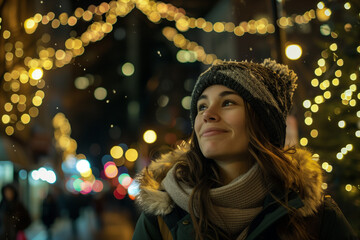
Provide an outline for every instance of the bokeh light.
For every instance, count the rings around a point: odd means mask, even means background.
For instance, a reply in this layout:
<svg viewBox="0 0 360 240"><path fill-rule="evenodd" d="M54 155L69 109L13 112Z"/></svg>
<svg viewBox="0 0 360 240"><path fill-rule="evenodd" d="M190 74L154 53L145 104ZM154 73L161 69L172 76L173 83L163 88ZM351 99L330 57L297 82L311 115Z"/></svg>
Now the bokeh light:
<svg viewBox="0 0 360 240"><path fill-rule="evenodd" d="M130 177L126 177L126 179L125 177L121 184L126 190L131 184L131 182L134 180Z"/></svg>
<svg viewBox="0 0 360 240"><path fill-rule="evenodd" d="M92 185L91 183L87 181L83 181L81 184L81 189L80 193L85 194L87 194L91 192L92 190Z"/></svg>
<svg viewBox="0 0 360 240"><path fill-rule="evenodd" d="M182 99L181 103L183 108L187 110L191 109L190 108L191 102L191 96L186 96Z"/></svg>
<svg viewBox="0 0 360 240"><path fill-rule="evenodd" d="M125 157L128 161L132 162L136 161L138 157L138 153L136 149L133 149L132 148L128 149L125 153Z"/></svg>
<svg viewBox="0 0 360 240"><path fill-rule="evenodd" d="M24 22L24 29L27 34L31 34L34 33L37 27L37 23L33 20L35 19L30 18L28 20L27 18Z"/></svg>
<svg viewBox="0 0 360 240"><path fill-rule="evenodd" d="M308 139L306 138L301 138L300 141L300 145L302 146L306 146L308 143Z"/></svg>
<svg viewBox="0 0 360 240"><path fill-rule="evenodd" d="M342 120L338 122L338 126L341 128L343 128L347 125L346 124L344 120Z"/></svg>
<svg viewBox="0 0 360 240"><path fill-rule="evenodd" d="M134 196L138 195L139 191L140 191L139 187L140 185L138 184L140 183L135 180L133 180L127 190L128 190L128 194L131 196Z"/></svg>
<svg viewBox="0 0 360 240"><path fill-rule="evenodd" d="M54 184L55 183L57 178L56 179L56 175L54 171L49 170L47 173L47 176L46 181L51 184Z"/></svg>
<svg viewBox="0 0 360 240"><path fill-rule="evenodd" d="M305 100L303 103L304 108L310 108L311 106L311 101L309 100Z"/></svg>
<svg viewBox="0 0 360 240"><path fill-rule="evenodd" d="M50 169L49 170L44 167L42 167L37 170L35 170L31 171L30 175L33 180L38 181L36 180L41 180L47 182L51 184L53 184L55 183L57 179L56 175L54 171Z"/></svg>
<svg viewBox="0 0 360 240"><path fill-rule="evenodd" d="M116 146L112 147L110 151L110 154L114 159L118 159L122 157L123 156L123 152L124 152L122 148L119 146Z"/></svg>
<svg viewBox="0 0 360 240"><path fill-rule="evenodd" d="M296 44L291 44L289 45L285 48L285 52L288 59L289 58L291 60L296 60L300 58L302 54L302 49L300 45Z"/></svg>
<svg viewBox="0 0 360 240"><path fill-rule="evenodd" d="M130 76L134 74L135 70L135 68L133 64L129 62L125 63L122 67L122 73L126 76Z"/></svg>
<svg viewBox="0 0 360 240"><path fill-rule="evenodd" d="M127 193L125 188L120 184L118 185L117 186L113 193L115 197L116 198L120 200L124 198L125 197Z"/></svg>
<svg viewBox="0 0 360 240"><path fill-rule="evenodd" d="M107 178L114 178L116 177L118 173L118 169L115 163L113 162L107 162L109 163L105 164L104 169L105 174Z"/></svg>
<svg viewBox="0 0 360 240"><path fill-rule="evenodd" d="M85 89L90 85L89 80L88 78L84 77L77 77L74 82L74 84L76 88L81 90Z"/></svg>
<svg viewBox="0 0 360 240"><path fill-rule="evenodd" d="M90 165L89 161L85 159L83 159L79 160L76 164L76 168L79 173L83 173L89 171L90 169Z"/></svg>
<svg viewBox="0 0 360 240"><path fill-rule="evenodd" d="M98 100L104 100L107 96L107 91L106 89L102 87L99 87L95 89L94 93L94 97Z"/></svg>
<svg viewBox="0 0 360 240"><path fill-rule="evenodd" d="M128 188L133 180L129 175L128 173L122 173L118 178L119 183L126 189Z"/></svg>
<svg viewBox="0 0 360 240"><path fill-rule="evenodd" d="M98 180L95 180L94 184L92 186L93 191L96 192L101 192L103 189L103 185L102 181Z"/></svg>
<svg viewBox="0 0 360 240"><path fill-rule="evenodd" d="M143 134L143 138L145 142L150 144L155 142L157 139L157 135L155 131L153 130L148 130Z"/></svg>
<svg viewBox="0 0 360 240"><path fill-rule="evenodd" d="M86 171L84 171L80 173L82 177L86 178L90 178L92 175L92 169L90 168Z"/></svg>
<svg viewBox="0 0 360 240"><path fill-rule="evenodd" d="M161 95L158 99L158 101L157 101L159 106L162 107L166 107L169 102L169 97L165 95Z"/></svg>
<svg viewBox="0 0 360 240"><path fill-rule="evenodd" d="M40 68L31 68L29 71L29 75L32 79L37 80L41 79L43 76L43 70Z"/></svg>
<svg viewBox="0 0 360 240"><path fill-rule="evenodd" d="M27 174L28 175L26 170L22 169L19 171L19 177L23 180L25 180L27 178Z"/></svg>
<svg viewBox="0 0 360 240"><path fill-rule="evenodd" d="M73 186L74 190L77 190L75 191L80 192L82 190L81 186L83 182L83 180L79 178L77 178L77 179L73 181Z"/></svg>
<svg viewBox="0 0 360 240"><path fill-rule="evenodd" d="M41 179L40 178L39 174L37 170L33 170L31 173L31 175L32 179L37 180Z"/></svg>

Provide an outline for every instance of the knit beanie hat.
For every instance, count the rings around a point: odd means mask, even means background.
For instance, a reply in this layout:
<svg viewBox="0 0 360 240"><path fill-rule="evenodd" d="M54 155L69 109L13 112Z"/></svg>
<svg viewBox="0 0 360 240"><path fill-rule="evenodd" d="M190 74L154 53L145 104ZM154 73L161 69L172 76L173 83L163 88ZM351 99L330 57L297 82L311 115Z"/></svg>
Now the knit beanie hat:
<svg viewBox="0 0 360 240"><path fill-rule="evenodd" d="M292 105L292 99L296 86L297 75L285 65L279 64L275 61L270 59L265 59L263 63L256 63L244 61L240 62L232 61L220 61L213 65L200 75L196 83L192 93L192 98L190 112L191 124L194 128L194 123L197 112L197 101L204 90L211 85L223 85L237 92L251 107L263 122L269 134L271 143L279 147L284 147L286 134L286 118Z"/></svg>

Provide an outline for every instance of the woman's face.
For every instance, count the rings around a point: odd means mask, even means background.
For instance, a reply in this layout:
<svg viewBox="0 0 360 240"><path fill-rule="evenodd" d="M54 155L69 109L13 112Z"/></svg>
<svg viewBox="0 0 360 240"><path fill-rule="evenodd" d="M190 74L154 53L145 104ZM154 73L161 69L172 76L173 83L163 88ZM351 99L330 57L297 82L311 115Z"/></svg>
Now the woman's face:
<svg viewBox="0 0 360 240"><path fill-rule="evenodd" d="M245 119L245 102L235 91L222 85L212 85L204 90L197 103L197 109L198 113L196 117L194 126L196 135L201 151L206 158L223 161L224 160L238 160L248 155L248 149L249 137L246 130Z"/></svg>

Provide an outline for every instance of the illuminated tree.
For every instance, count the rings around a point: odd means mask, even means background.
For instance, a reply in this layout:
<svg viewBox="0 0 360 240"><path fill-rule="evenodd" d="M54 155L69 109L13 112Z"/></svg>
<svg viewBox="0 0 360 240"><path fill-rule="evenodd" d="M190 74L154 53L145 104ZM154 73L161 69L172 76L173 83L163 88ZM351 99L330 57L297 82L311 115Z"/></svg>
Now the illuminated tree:
<svg viewBox="0 0 360 240"><path fill-rule="evenodd" d="M318 2L317 16L323 14L323 23L320 27L320 31L324 37L324 48L314 70L315 78L310 82L318 94L312 99L305 100L303 104L305 110L305 124L308 125L309 134L300 140L301 145L310 147L315 153L314 157L319 159L323 168L327 173L326 178L327 184L323 184L323 189L327 189L345 209L349 208L347 214L357 216L360 212L353 209L359 209L360 203L360 128L360 93L359 88L360 48L359 6L354 3L344 3L329 1L328 3ZM359 221L352 223L359 226ZM354 227L354 229L360 229L360 227Z"/></svg>

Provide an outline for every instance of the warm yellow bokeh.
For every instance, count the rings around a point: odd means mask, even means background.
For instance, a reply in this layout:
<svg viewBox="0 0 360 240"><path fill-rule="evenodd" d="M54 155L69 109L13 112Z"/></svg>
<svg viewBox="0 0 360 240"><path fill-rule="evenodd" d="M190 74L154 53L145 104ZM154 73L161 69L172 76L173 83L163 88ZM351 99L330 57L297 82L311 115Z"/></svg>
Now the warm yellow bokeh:
<svg viewBox="0 0 360 240"><path fill-rule="evenodd" d="M125 152L125 157L128 161L132 162L136 161L138 157L138 153L137 150L131 148L129 149Z"/></svg>
<svg viewBox="0 0 360 240"><path fill-rule="evenodd" d="M123 149L119 146L115 146L111 148L110 153L110 154L114 159L118 159L122 157L123 155Z"/></svg>
<svg viewBox="0 0 360 240"><path fill-rule="evenodd" d="M143 134L143 138L145 142L150 144L155 142L157 138L157 135L155 131L153 130L148 130Z"/></svg>
<svg viewBox="0 0 360 240"><path fill-rule="evenodd" d="M295 60L299 59L302 55L302 49L300 45L296 44L292 44L288 45L285 49L285 53L288 59L289 58L291 60Z"/></svg>
<svg viewBox="0 0 360 240"><path fill-rule="evenodd" d="M37 80L41 79L43 76L43 70L40 68L31 68L29 71L29 75L32 79Z"/></svg>

